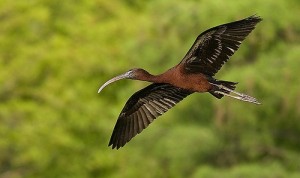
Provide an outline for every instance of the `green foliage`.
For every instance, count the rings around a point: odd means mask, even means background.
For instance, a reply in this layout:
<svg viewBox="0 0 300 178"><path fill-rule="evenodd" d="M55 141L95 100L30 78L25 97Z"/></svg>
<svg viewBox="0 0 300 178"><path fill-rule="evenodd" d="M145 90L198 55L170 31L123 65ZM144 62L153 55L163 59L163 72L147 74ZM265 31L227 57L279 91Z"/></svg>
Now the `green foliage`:
<svg viewBox="0 0 300 178"><path fill-rule="evenodd" d="M259 177L268 178L272 178L276 177L281 178L289 177L294 178L299 177L300 173L294 172L288 172L279 164L275 162L273 163L265 163L241 165L228 169L224 170L225 169L218 169L212 168L208 166L204 166L200 168L196 172L194 176L192 176L196 178L201 177L217 178L221 177L236 178L241 178L239 177L248 178L255 178Z"/></svg>
<svg viewBox="0 0 300 178"><path fill-rule="evenodd" d="M188 1L173 1L169 0L139 1L135 0L117 1L85 1L55 0L7 1L1 0L0 5L0 145L0 177L18 178L23 177L121 177L300 177L300 151L300 89L299 85L300 47L299 0L231 1L216 0ZM107 147L110 136L119 113L125 102L134 92L147 85L145 82L131 81L121 81L108 87L98 96L98 87L109 78L134 67L141 67L154 74L160 73L179 62L200 32L210 27L249 16L256 13L264 19L244 42L239 50L217 75L219 79L241 82L236 89L258 98L263 104L258 106L226 98L218 100L208 94L195 94L190 96L164 115L159 118L125 147L117 151Z"/></svg>

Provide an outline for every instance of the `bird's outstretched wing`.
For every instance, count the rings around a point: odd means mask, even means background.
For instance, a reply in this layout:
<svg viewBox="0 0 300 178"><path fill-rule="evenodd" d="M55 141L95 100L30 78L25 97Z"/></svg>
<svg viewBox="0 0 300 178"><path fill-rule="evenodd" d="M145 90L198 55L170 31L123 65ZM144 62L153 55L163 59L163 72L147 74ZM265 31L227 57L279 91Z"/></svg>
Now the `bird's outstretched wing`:
<svg viewBox="0 0 300 178"><path fill-rule="evenodd" d="M179 88L169 84L154 83L137 92L130 97L120 114L116 124L113 131L109 144L113 148L119 148L123 146L144 129L155 119L177 104L179 102L187 96L192 93L192 92Z"/></svg>
<svg viewBox="0 0 300 178"><path fill-rule="evenodd" d="M222 66L226 62L228 61L229 57L233 55L236 50L238 50L239 46L249 33L255 28L256 24L263 20L259 17L254 15L244 19L214 27L205 31L199 35L194 43L186 55L181 62L183 66L185 71L189 73L197 73L201 72L210 76L214 76Z"/></svg>

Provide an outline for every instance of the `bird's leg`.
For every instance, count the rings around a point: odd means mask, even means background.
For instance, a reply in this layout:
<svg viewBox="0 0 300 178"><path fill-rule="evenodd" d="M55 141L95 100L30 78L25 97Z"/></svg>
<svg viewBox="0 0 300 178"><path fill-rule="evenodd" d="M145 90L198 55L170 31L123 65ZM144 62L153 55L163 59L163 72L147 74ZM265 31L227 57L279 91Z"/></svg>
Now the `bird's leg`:
<svg viewBox="0 0 300 178"><path fill-rule="evenodd" d="M250 96L244 94L243 96L237 96L228 94L221 91L215 91L215 93L222 94L226 96L227 96L240 100L247 102L253 103L256 104L261 104L261 103L257 101L258 100Z"/></svg>
<svg viewBox="0 0 300 178"><path fill-rule="evenodd" d="M253 103L256 104L262 104L258 102L256 98L250 96L242 93L237 92L222 85L220 85L212 84L218 87L220 89L222 89L229 92L229 93L233 93L236 95L231 95L227 93L220 91L214 91L217 93L222 94L226 96L227 96L240 100Z"/></svg>

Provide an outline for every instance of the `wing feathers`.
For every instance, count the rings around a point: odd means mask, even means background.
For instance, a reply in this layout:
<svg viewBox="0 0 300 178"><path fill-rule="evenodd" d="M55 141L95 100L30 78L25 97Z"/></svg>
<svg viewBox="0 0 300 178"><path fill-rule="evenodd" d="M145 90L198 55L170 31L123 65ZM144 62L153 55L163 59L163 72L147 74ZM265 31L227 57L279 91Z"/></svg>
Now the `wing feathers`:
<svg viewBox="0 0 300 178"><path fill-rule="evenodd" d="M257 16L251 16L245 19L218 26L210 29L204 32L199 35L191 48L182 61L184 68L187 72L194 73L198 73L200 72L212 76L214 76L218 71L228 60L234 53L239 47L242 42L262 19Z"/></svg>
<svg viewBox="0 0 300 178"><path fill-rule="evenodd" d="M125 145L129 141L136 135L151 124L155 118L161 115L166 112L187 96L192 93L192 92L173 86L169 84L162 84L154 83L143 89L137 92L128 100L120 114L112 134L109 144L109 146L112 145L112 148L119 148Z"/></svg>

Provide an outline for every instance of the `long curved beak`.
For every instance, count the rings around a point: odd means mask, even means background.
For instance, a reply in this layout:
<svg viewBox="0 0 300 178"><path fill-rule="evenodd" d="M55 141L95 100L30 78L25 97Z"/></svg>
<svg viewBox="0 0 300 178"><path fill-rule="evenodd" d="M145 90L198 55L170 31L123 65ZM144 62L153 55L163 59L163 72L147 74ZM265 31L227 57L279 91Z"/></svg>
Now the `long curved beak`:
<svg viewBox="0 0 300 178"><path fill-rule="evenodd" d="M99 89L98 92L99 93L108 85L119 80L124 79L131 78L130 74L131 73L127 72L125 73L124 73L113 78L104 83Z"/></svg>

